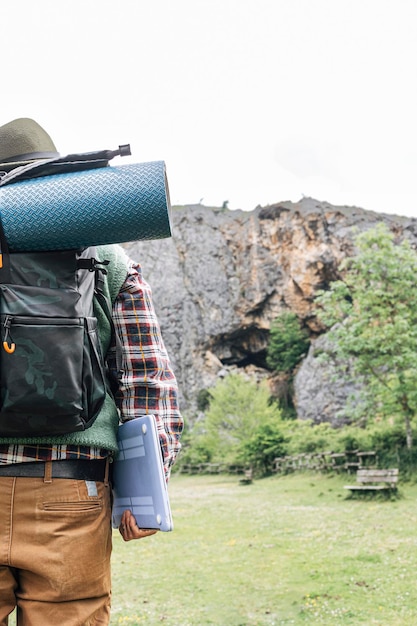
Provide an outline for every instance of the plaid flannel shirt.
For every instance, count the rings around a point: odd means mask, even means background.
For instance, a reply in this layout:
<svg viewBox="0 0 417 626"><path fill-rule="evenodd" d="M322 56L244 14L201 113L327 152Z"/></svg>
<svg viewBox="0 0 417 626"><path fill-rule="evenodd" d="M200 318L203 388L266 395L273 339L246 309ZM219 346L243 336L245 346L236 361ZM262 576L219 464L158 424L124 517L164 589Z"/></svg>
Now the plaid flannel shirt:
<svg viewBox="0 0 417 626"><path fill-rule="evenodd" d="M121 422L146 414L153 413L156 418L163 456L166 476L169 477L171 467L180 449L179 441L183 426L183 422L178 406L178 393L177 384L161 334L159 325L152 302L151 289L142 276L140 265L130 261L127 277L113 306L113 317L115 328L122 340L122 368L124 372L115 400L121 416ZM70 445L38 445L0 444L0 464L69 459L101 459L108 457L108 451L101 449ZM115 370L116 352L115 345L111 345L107 357L109 368Z"/></svg>

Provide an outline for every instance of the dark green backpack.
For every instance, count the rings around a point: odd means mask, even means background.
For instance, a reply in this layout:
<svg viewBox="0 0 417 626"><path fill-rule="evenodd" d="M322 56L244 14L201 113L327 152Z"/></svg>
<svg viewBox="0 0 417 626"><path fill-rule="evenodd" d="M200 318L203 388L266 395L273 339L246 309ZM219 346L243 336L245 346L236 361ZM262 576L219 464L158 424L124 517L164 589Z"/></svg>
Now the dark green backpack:
<svg viewBox="0 0 417 626"><path fill-rule="evenodd" d="M10 252L0 222L0 320L1 326L0 365L0 437L7 438L56 436L86 429L93 424L103 405L106 393L110 389L93 309L94 296L108 318L113 336L117 339L111 319L110 308L106 301L101 286L108 262L97 262L95 248L91 247L81 250L42 252ZM107 165L109 159L118 154L128 154L126 147L120 147L118 151L105 151L40 162L16 169L0 179L0 185L9 184L35 176L45 176ZM120 359L120 351L116 350L118 363Z"/></svg>

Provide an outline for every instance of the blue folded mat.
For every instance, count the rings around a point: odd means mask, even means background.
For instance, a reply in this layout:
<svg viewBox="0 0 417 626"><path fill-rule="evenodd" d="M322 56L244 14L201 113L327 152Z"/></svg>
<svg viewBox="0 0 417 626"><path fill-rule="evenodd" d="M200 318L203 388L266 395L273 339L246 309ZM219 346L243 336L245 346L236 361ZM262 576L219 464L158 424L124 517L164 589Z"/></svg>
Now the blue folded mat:
<svg viewBox="0 0 417 626"><path fill-rule="evenodd" d="M38 251L70 249L95 245L171 237L169 194L164 161L122 165L35 178L0 187L0 216L9 246L13 251Z"/></svg>

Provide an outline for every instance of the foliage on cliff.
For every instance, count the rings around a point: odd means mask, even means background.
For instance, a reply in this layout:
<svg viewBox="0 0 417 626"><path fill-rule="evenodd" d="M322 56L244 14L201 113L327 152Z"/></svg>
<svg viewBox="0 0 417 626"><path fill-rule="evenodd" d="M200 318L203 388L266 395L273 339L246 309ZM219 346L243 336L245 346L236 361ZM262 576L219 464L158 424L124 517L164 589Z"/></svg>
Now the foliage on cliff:
<svg viewBox="0 0 417 626"><path fill-rule="evenodd" d="M306 353L310 344L309 336L306 330L302 328L296 315L291 312L284 312L275 318L271 325L269 342L266 363L273 371L291 373L302 358Z"/></svg>

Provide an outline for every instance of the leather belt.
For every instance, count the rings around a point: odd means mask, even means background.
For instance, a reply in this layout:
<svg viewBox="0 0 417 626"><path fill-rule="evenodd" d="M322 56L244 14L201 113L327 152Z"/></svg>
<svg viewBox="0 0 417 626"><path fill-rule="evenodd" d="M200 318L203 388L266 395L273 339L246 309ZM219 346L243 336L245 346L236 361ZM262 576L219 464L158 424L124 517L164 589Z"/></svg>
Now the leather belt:
<svg viewBox="0 0 417 626"><path fill-rule="evenodd" d="M90 480L98 482L104 482L105 478L106 464L107 460L59 460L51 461L52 478L60 478L82 480ZM46 463L42 461L28 462L4 465L0 465L0 477L4 476L9 477L44 477Z"/></svg>

